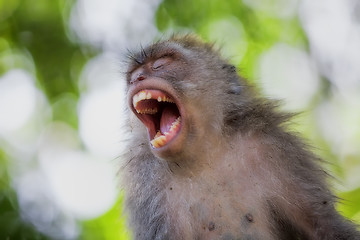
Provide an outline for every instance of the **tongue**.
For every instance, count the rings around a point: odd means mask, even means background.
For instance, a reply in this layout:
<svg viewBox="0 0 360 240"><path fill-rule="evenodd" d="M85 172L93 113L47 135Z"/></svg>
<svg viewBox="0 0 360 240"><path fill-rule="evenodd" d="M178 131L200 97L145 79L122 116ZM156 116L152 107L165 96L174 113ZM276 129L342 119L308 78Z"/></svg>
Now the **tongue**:
<svg viewBox="0 0 360 240"><path fill-rule="evenodd" d="M160 123L160 129L162 134L166 133L164 132L169 132L170 128L172 124L179 116L178 110L176 108L169 106L168 106L163 109L161 118Z"/></svg>

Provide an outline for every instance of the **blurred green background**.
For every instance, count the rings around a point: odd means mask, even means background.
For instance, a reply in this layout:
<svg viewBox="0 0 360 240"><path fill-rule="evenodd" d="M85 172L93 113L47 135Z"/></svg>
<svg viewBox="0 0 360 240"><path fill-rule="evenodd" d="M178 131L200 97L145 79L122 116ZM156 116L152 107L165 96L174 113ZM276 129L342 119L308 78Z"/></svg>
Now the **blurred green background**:
<svg viewBox="0 0 360 240"><path fill-rule="evenodd" d="M0 239L130 239L122 213L121 194L118 187L117 176L119 159L126 133L122 132L124 100L123 62L122 57L127 51L148 43L155 39L179 32L185 33L193 32L222 48L222 54L238 67L241 74L259 86L259 90L268 97L284 99L284 110L302 112L294 121L293 129L301 133L315 148L316 153L328 161L324 167L336 178L331 180L334 191L343 199L337 208L347 217L360 224L360 2L349 0L215 0L211 1L173 0L90 0L36 0L0 0Z"/></svg>

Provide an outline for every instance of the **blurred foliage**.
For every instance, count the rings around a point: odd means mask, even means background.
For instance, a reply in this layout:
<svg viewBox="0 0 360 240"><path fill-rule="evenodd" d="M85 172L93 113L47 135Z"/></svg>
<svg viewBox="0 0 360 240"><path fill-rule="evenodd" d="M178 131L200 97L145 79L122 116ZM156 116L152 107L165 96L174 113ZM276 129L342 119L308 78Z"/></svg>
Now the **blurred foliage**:
<svg viewBox="0 0 360 240"><path fill-rule="evenodd" d="M84 66L90 58L98 54L99 50L76 41L68 29L70 11L75 1L51 0L0 0L0 76L12 68L23 68L35 75L38 87L43 90L53 108L52 121L60 121L65 122L76 129L78 125L77 112L77 102L79 98L78 79ZM196 1L190 0L164 0L158 8L156 18L156 25L161 32L176 32L180 31L195 32L207 40L214 41L220 46L224 45L225 36L229 37L222 51L232 62L238 66L245 77L256 80L255 68L259 55L278 42L284 42L290 45L307 47L307 39L296 17L285 19L272 16L264 12L254 10L238 0L215 0L211 1L203 0ZM22 220L17 203L17 196L11 186L11 180L8 173L9 164L8 157L2 150L0 145L0 239L43 239L47 238L30 225ZM79 239L128 239L128 234L125 229L124 219L119 217L121 210L121 197L119 202L109 211L99 218L79 223L83 227ZM340 197L344 199L352 199L352 203L344 201L338 209L346 216L360 222L360 205L355 203L360 203L360 188L353 191L340 193ZM302 129L305 134L316 133L315 124L310 124ZM322 138L318 137L314 141L323 149L328 150L328 146ZM335 162L336 157L328 151L322 156L326 155ZM341 176L341 170L336 171ZM230 37L229 30L234 37Z"/></svg>
<svg viewBox="0 0 360 240"><path fill-rule="evenodd" d="M340 203L338 207L339 211L342 213L346 216L354 220L355 221L360 223L360 189L355 189L355 190L348 192L344 192L339 194L340 199Z"/></svg>
<svg viewBox="0 0 360 240"><path fill-rule="evenodd" d="M6 160L7 158L4 152L2 152L0 148L0 239L29 239L44 240L49 238L38 232L28 223L24 222L21 218L19 208L17 202L16 193L12 189L10 185L9 175L6 170L7 166Z"/></svg>
<svg viewBox="0 0 360 240"><path fill-rule="evenodd" d="M280 41L293 45L301 44L306 46L306 38L302 29L301 29L297 18L282 20L276 17L268 15L264 13L256 11L250 8L241 1L235 0L224 1L218 0L211 1L201 0L195 2L191 0L164 0L160 6L157 13L156 23L160 31L165 31L169 30L174 32L181 31L194 31L201 36L210 41L214 41L219 45L225 48L229 45L237 45L241 37L244 37L248 45L245 53L239 65L243 75L250 79L254 79L255 63L261 53ZM229 42L229 36L234 35L234 32L228 32L229 27L232 31L232 24L235 30L243 27L245 36L236 37L233 42ZM227 26L221 25L216 25L215 22L226 22ZM231 54L238 54L244 49L238 49L238 51L232 51ZM221 36L226 36L226 46L223 46L225 38ZM229 56L231 61L235 55ZM227 49L222 50L226 52Z"/></svg>
<svg viewBox="0 0 360 240"><path fill-rule="evenodd" d="M21 68L33 73L36 77L38 87L43 91L52 105L53 121L63 121L76 128L77 124L76 110L79 93L77 86L77 81L84 65L90 57L95 56L96 50L87 47L70 40L67 26L70 8L74 1L53 0L55 1L40 0L35 2L30 0L0 0L0 76L10 69ZM0 239L48 239L30 224L23 221L20 213L16 194L11 186L11 182L7 170L10 164L9 156L2 152L0 147ZM99 232L108 227L103 224L95 230ZM111 239L120 239L115 234ZM87 236L83 239L92 239Z"/></svg>
<svg viewBox="0 0 360 240"><path fill-rule="evenodd" d="M83 229L82 236L79 238L86 240L109 239L129 239L130 233L126 229L126 224L124 220L126 218L119 218L119 216L122 211L119 206L121 205L122 199L121 197L118 202L114 207L101 217L93 220L85 221L83 224Z"/></svg>
<svg viewBox="0 0 360 240"><path fill-rule="evenodd" d="M53 1L39 0L35 5L33 1L23 1L5 23L1 34L6 37L13 47L23 50L29 51L36 65L37 78L49 99L52 100L65 92L69 92L78 94L76 83L76 78L71 77L72 65L72 60L77 53L80 52L80 47L70 41L67 36L64 27L62 15L64 10L62 5L63 1ZM86 58L77 56L77 59L84 62Z"/></svg>
<svg viewBox="0 0 360 240"><path fill-rule="evenodd" d="M55 120L65 121L72 126L77 127L76 108L76 104L70 104L73 100L77 101L79 94L77 83L78 78L84 65L89 58L95 55L96 51L90 48L70 40L67 26L69 14L73 1L54 1L40 0L35 3L30 0L12 1L0 0L1 12L6 13L7 18L2 18L0 23L0 75L4 74L8 69L17 67L26 69L30 71L35 71L39 87L43 90L51 103L55 102L59 100L53 109L54 113L53 116ZM25 64L24 58L28 57L36 65L34 70Z"/></svg>

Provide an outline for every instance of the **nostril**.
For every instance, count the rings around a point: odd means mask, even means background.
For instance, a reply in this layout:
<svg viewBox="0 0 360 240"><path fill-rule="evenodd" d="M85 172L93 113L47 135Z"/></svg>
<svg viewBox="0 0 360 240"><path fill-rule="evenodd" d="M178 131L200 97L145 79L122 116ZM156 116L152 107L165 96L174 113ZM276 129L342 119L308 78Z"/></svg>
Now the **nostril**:
<svg viewBox="0 0 360 240"><path fill-rule="evenodd" d="M140 81L145 80L145 76L142 74L141 74L137 77L137 81Z"/></svg>
<svg viewBox="0 0 360 240"><path fill-rule="evenodd" d="M136 82L145 80L147 78L142 74L141 74L137 75L137 76L132 78L130 82L131 83L135 83Z"/></svg>

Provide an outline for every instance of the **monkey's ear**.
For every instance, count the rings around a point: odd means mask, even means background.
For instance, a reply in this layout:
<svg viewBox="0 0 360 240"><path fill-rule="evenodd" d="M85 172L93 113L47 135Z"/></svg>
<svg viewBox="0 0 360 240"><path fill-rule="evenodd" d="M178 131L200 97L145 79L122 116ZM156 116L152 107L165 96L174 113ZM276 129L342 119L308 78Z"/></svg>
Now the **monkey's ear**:
<svg viewBox="0 0 360 240"><path fill-rule="evenodd" d="M237 82L236 86L235 84L231 84L229 93L231 94L235 94L237 95L241 93L242 89L241 84L240 86Z"/></svg>
<svg viewBox="0 0 360 240"><path fill-rule="evenodd" d="M242 86L240 85L239 78L236 71L236 67L230 64L224 64L222 67L222 69L225 69L231 77L226 78L229 82L230 88L228 92L230 94L240 94L242 89Z"/></svg>

